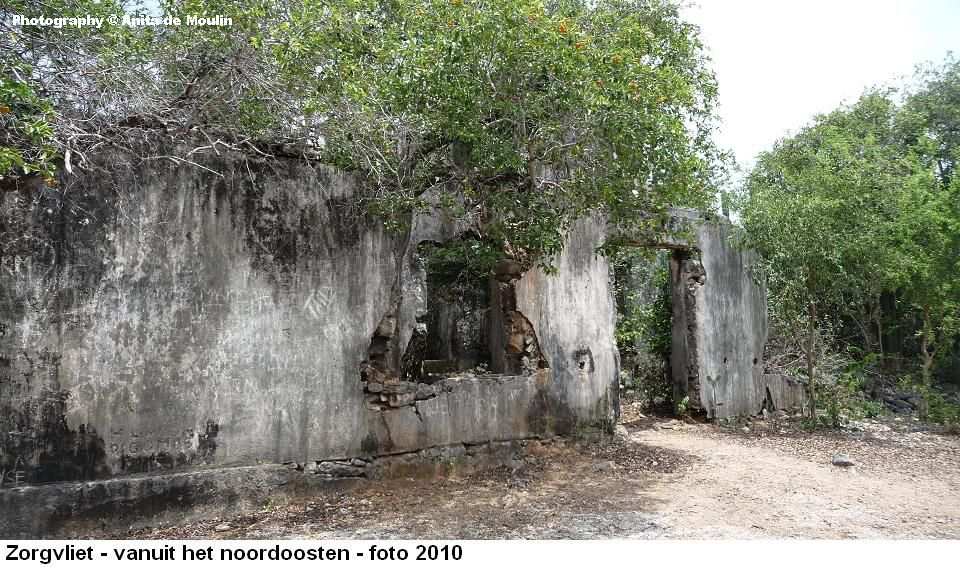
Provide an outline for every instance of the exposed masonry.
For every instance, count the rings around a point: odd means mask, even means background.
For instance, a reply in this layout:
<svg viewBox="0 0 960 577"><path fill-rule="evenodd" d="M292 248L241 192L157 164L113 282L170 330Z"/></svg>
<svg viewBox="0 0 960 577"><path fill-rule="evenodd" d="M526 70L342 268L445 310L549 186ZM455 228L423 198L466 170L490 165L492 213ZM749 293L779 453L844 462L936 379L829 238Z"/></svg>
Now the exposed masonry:
<svg viewBox="0 0 960 577"><path fill-rule="evenodd" d="M399 312L394 308L382 318L371 339L367 358L360 366L361 381L364 388L366 409L377 411L413 407L418 417L422 419L416 404L454 390L457 380L443 377L459 373L458 359L424 359L425 341L431 337L422 321L429 313L420 316L404 352L400 355L400 338L397 319ZM490 323L488 348L495 373L506 375L531 375L550 367L541 349L532 323L517 309L516 284L523 272L514 261L503 261L498 265L488 289L496 294L491 300L498 309L499 314L486 315ZM587 349L575 353L576 358L589 357L589 371L593 370L592 353ZM581 359L579 368L584 369L586 361Z"/></svg>
<svg viewBox="0 0 960 577"><path fill-rule="evenodd" d="M314 461L307 463L285 463L292 469L326 479L345 479L360 478L375 479L388 478L409 473L420 474L428 474L435 473L434 466L447 467L458 467L485 466L503 464L519 455L532 444L550 443L549 441L534 437L504 441L494 441L472 444L456 444L431 447L421 450L363 458Z"/></svg>
<svg viewBox="0 0 960 577"><path fill-rule="evenodd" d="M374 410L383 410L408 406L416 406L416 401L428 400L444 392L449 392L453 390L454 380L444 380L433 384L405 381L397 381L388 383L376 382L367 382L365 389L367 393L367 408Z"/></svg>
<svg viewBox="0 0 960 577"><path fill-rule="evenodd" d="M398 355L398 344L399 338L395 311L391 311L383 317L372 337L367 360L361 364L360 373L365 395L365 405L368 410L380 411L409 406L416 408L415 402L432 398L441 392L449 392L450 386L441 384L401 380L401 376L419 376L423 371L422 366L423 360L411 352L421 346L422 338L427 337L424 330L415 331L403 356Z"/></svg>
<svg viewBox="0 0 960 577"><path fill-rule="evenodd" d="M675 395L675 401L679 403L686 397L691 409L701 410L700 363L698 355L698 332L700 322L698 318L697 293L703 286L707 279L706 271L698 259L698 255L695 251L675 250L671 260L671 273L673 280L674 307L673 322L674 355Z"/></svg>
<svg viewBox="0 0 960 577"><path fill-rule="evenodd" d="M531 374L536 371L549 368L547 361L540 348L538 340L532 324L522 313L516 310L512 310L507 313L507 353L510 364L506 374Z"/></svg>
<svg viewBox="0 0 960 577"><path fill-rule="evenodd" d="M520 268L514 261L503 261L497 266L491 284L492 300L491 307L497 307L496 314L491 315L491 356L493 369L497 372L512 375L527 375L549 368L549 364L541 349L535 330L530 320L518 310L516 290L517 282L523 274Z"/></svg>

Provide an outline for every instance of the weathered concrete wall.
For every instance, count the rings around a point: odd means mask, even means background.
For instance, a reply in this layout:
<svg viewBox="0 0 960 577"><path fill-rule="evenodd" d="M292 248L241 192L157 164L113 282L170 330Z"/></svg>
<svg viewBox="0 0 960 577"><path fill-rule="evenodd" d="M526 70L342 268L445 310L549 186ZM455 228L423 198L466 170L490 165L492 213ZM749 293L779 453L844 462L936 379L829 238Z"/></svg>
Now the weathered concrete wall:
<svg viewBox="0 0 960 577"><path fill-rule="evenodd" d="M175 472L164 475L122 477L95 481L23 485L13 489L0 490L0 537L10 539L67 538L94 538L91 533L108 527L139 528L159 517L171 522L189 519L198 508L217 517L222 512L258 511L277 490L290 489L292 484L312 481L316 484L341 485L350 481L331 482L315 476L302 475L282 465L259 466L231 467Z"/></svg>
<svg viewBox="0 0 960 577"><path fill-rule="evenodd" d="M540 346L549 360L555 386L543 392L544 400L557 416L566 416L568 426L576 426L577 422L609 422L611 408L619 412L619 356L615 340L616 306L609 283L610 273L608 262L597 254L596 249L603 241L606 224L604 217L594 216L580 221L572 229L565 249L556 262L557 274L548 275L538 270L527 273L516 285L517 308L532 324L539 338Z"/></svg>
<svg viewBox="0 0 960 577"><path fill-rule="evenodd" d="M248 159L211 157L202 161L224 177L184 165L177 169L165 164L110 177L68 180L61 191L41 190L4 200L21 204L40 244L52 244L49 254L3 253L4 297L0 400L4 413L4 465L8 470L22 459L32 481L49 481L151 471L180 465L276 462L359 452L368 420L356 382L358 366L372 333L390 302L403 250L402 241L361 220L352 204L350 181L326 169L293 162L260 163Z"/></svg>
<svg viewBox="0 0 960 577"><path fill-rule="evenodd" d="M753 277L754 254L736 248L728 238L735 230L727 223L706 221L697 230L697 241L700 252L700 261L705 277L703 284L696 292L696 351L699 367L699 403L711 417L722 418L759 412L765 397L761 376L763 366L762 357L767 335L766 289Z"/></svg>
<svg viewBox="0 0 960 577"><path fill-rule="evenodd" d="M132 529L179 524L192 520L224 517L259 511L281 500L348 488L363 479L426 477L467 474L513 463L527 452L552 440L534 440L497 441L476 445L461 444L427 448L417 452L343 461L324 461L305 467L274 464L232 467L216 467L159 474L126 476L100 480L24 485L0 491L0 538L15 539L56 538L110 538Z"/></svg>
<svg viewBox="0 0 960 577"><path fill-rule="evenodd" d="M360 371L380 345L386 356L401 356L426 307L425 275L414 257L417 243L456 232L456 224L420 216L408 234L391 234L361 215L350 179L327 168L293 160L249 158L227 154L199 159L219 175L190 165L155 162L128 169L119 154L116 172L66 179L60 190L36 189L3 192L0 255L0 466L5 484L87 479L208 465L302 462L408 452L436 445L474 443L548 435L611 419L615 405L616 356L605 262L592 253L602 234L599 221L580 223L559 263L559 274L548 277L532 271L518 281L518 299L544 345L550 368L525 375L450 378L423 392L399 392L384 403L372 403Z"/></svg>
<svg viewBox="0 0 960 577"><path fill-rule="evenodd" d="M673 316L671 366L676 400L687 396L690 409L705 411L711 419L758 414L766 404L773 408L792 409L802 403L802 388L780 375L763 375L763 353L768 331L765 287L756 279L753 270L757 255L735 247L732 237L738 230L722 218L691 219L695 229L692 247L674 250L671 261Z"/></svg>

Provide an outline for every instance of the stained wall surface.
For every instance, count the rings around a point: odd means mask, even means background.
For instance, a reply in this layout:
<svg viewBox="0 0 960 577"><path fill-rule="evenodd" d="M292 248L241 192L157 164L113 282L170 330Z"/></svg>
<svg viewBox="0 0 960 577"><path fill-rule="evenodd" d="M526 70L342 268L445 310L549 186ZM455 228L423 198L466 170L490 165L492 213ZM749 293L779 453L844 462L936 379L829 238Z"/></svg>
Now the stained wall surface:
<svg viewBox="0 0 960 577"><path fill-rule="evenodd" d="M698 363L700 403L709 416L718 418L754 414L760 411L766 395L762 377L763 367L763 352L767 337L767 314L765 289L755 276L753 268L755 260L753 253L738 249L730 239L735 230L728 222L706 221L698 229L697 238L704 281L696 292L696 352Z"/></svg>
<svg viewBox="0 0 960 577"><path fill-rule="evenodd" d="M741 249L735 239L738 229L727 220L715 217L688 217L693 233L689 247L674 249L670 263L673 305L671 366L675 399L687 399L688 408L704 412L708 417L717 419L758 414L765 408L793 410L803 404L803 389L795 380L782 375L764 374L763 354L768 334L767 301L765 286L754 271L758 256L751 251Z"/></svg>
<svg viewBox="0 0 960 577"><path fill-rule="evenodd" d="M616 304L609 286L610 271L608 261L597 254L596 249L603 241L606 225L604 217L594 216L579 221L573 228L567 245L555 264L557 274L546 274L539 270L529 271L517 284L517 309L530 320L549 359L556 384L551 393L560 413L569 413L572 422L585 419L595 422L605 421L611 406L619 411L619 354L615 344Z"/></svg>
<svg viewBox="0 0 960 577"><path fill-rule="evenodd" d="M291 159L263 159L231 153L201 159L207 170L183 163L126 164L118 152L116 170L66 178L57 190L38 186L0 192L0 454L3 484L89 479L212 465L300 462L402 453L430 446L535 437L613 421L617 367L612 302L606 281L607 263L593 251L602 240L603 223L595 219L579 222L553 276L531 271L517 282L518 306L533 322L550 367L531 374L447 379L395 407L369 406L359 370L370 357L372 337L388 325L392 346L402 353L425 306L424 275L415 256L418 243L448 234L457 227L438 218L420 216L406 233L391 233L362 214L351 179L328 168Z"/></svg>

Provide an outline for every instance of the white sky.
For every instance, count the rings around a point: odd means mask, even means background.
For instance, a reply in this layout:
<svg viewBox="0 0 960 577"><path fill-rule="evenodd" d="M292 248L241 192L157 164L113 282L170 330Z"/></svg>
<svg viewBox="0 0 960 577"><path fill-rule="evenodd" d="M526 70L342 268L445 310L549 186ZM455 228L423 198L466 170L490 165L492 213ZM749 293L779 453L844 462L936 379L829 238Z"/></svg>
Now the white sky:
<svg viewBox="0 0 960 577"><path fill-rule="evenodd" d="M927 61L942 62L949 49L960 57L960 0L918 0L913 2L888 0L692 0L698 4L686 8L686 17L701 27L702 38L712 58L719 86L719 112L723 121L716 141L724 148L732 149L743 169L751 167L757 154L771 146L777 139L806 125L815 114L828 112L842 103L855 101L866 88L910 79L915 65Z"/></svg>

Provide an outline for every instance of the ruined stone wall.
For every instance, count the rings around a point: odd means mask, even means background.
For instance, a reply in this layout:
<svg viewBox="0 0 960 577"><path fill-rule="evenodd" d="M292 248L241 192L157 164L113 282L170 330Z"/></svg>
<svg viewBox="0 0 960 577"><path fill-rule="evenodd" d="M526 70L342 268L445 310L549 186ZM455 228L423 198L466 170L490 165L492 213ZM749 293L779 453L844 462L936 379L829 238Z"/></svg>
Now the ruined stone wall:
<svg viewBox="0 0 960 577"><path fill-rule="evenodd" d="M696 313L697 319L696 352L699 363L699 403L711 417L721 418L759 413L765 397L765 390L761 377L763 368L762 355L767 336L766 290L755 277L753 267L755 256L734 246L730 237L735 231L730 223L706 221L698 228L697 239L704 278L702 286L696 291Z"/></svg>
<svg viewBox="0 0 960 577"><path fill-rule="evenodd" d="M290 159L263 159L225 153L196 159L211 170L160 161L132 165L118 153L116 171L65 178L58 190L36 187L0 192L0 463L4 485L99 478L210 466L334 460L406 453L433 446L467 445L569 432L583 424L610 423L615 405L616 355L605 262L592 252L602 237L602 222L580 222L554 276L531 271L517 281L517 307L532 323L549 367L518 375L458 376L428 384L387 379L361 381L376 363L401 363L426 309L425 275L415 257L417 243L451 234L457 226L431 215L419 216L408 233L390 233L361 214L350 179L328 168Z"/></svg>
<svg viewBox="0 0 960 577"><path fill-rule="evenodd" d="M542 401L550 411L549 418L558 418L562 429L609 422L610 409L619 410L619 355L615 342L616 304L609 284L610 272L607 260L597 254L596 249L603 241L606 228L605 217L595 215L578 222L573 228L564 251L556 261L557 274L546 274L538 270L529 272L518 282L516 291L517 309L531 324L539 337L539 346L549 361L555 385L542 391Z"/></svg>
<svg viewBox="0 0 960 577"><path fill-rule="evenodd" d="M694 220L695 234L690 249L676 249L670 262L673 282L673 317L671 365L676 399L688 398L689 409L704 411L709 417L719 419L760 413L762 409L793 409L802 403L802 388L793 380L777 375L763 375L763 352L768 330L765 288L753 272L756 254L738 248L732 237L738 232L730 222L712 217Z"/></svg>

